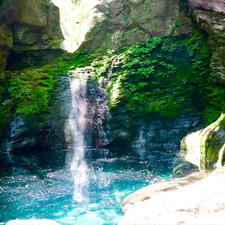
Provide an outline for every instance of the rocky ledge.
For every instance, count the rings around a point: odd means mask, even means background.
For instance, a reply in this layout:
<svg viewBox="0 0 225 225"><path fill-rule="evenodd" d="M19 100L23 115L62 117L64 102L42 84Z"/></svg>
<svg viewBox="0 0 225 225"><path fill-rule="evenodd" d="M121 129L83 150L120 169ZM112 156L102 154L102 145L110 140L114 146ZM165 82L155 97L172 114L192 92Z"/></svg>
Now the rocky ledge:
<svg viewBox="0 0 225 225"><path fill-rule="evenodd" d="M222 168L211 173L206 173L196 172L183 178L179 178L169 181L152 185L142 189L125 198L122 203L122 208L124 215L120 221L120 225L149 224L192 224L198 225L203 224L224 224L225 218L225 167Z"/></svg>

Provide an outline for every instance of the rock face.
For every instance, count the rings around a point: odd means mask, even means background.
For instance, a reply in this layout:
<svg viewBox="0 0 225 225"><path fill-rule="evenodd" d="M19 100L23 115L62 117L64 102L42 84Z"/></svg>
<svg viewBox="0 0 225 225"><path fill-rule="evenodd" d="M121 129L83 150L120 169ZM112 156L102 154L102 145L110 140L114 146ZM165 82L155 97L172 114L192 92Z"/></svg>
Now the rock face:
<svg viewBox="0 0 225 225"><path fill-rule="evenodd" d="M222 224L225 218L225 213L224 206L225 202L224 187L225 172L223 167L223 172L221 173L211 175L202 180L203 174L195 173L186 177L167 182L151 185L136 192L124 199L122 203L122 209L125 215L122 218L119 224L123 225L146 224L150 225L153 224L199 224Z"/></svg>
<svg viewBox="0 0 225 225"><path fill-rule="evenodd" d="M9 50L18 51L26 51L46 49L58 49L60 45L59 40L63 38L61 32L59 24L59 15L58 10L55 6L51 5L47 5L43 4L41 0L30 0L32 1L18 0L14 1L10 0L3 0L0 5L0 57L1 61L0 66L0 77L3 77Z"/></svg>
<svg viewBox="0 0 225 225"><path fill-rule="evenodd" d="M223 0L212 0L208 1L202 0L189 0L189 5L192 10L194 18L199 26L209 34L210 40L209 42L212 50L211 67L212 74L214 79L217 83L225 85L225 59L224 55L225 49L225 4Z"/></svg>
<svg viewBox="0 0 225 225"><path fill-rule="evenodd" d="M16 115L10 123L9 126L9 132L5 135L6 137L0 146L2 151L10 151L16 154L32 151L39 151L49 149L63 149L66 145L64 135L64 129L71 110L71 94L69 90L69 81L68 77L61 77L57 86L56 87L52 97L53 102L50 107L50 114L40 113L33 115L32 114L27 116L21 115Z"/></svg>
<svg viewBox="0 0 225 225"><path fill-rule="evenodd" d="M117 108L117 112L111 112L108 121L108 132L107 130L108 138L110 143L113 148L117 148L121 146L127 147L129 146L135 149L139 150L140 157L144 158L151 153L155 156L156 152L160 153L171 153L173 154L179 151L180 142L183 136L189 132L199 124L200 120L199 115L181 115L176 118L169 119L165 117L159 117L155 118L153 117L149 118L146 116L142 115L142 118L132 116L122 108Z"/></svg>
<svg viewBox="0 0 225 225"><path fill-rule="evenodd" d="M199 27L206 31L209 36L209 42L208 42L211 47L212 55L210 63L211 73L213 77L215 82L223 87L225 84L225 26L225 4L223 0L212 0L208 1L200 0L189 0L189 6L192 10L192 14ZM190 134L184 138L181 144L182 153L186 154L185 157L186 159L196 165L201 169L205 169L214 167L217 165L218 167L224 165L224 145L225 143L224 114L223 112L218 120L206 128ZM224 110L224 102L221 102L222 110Z"/></svg>
<svg viewBox="0 0 225 225"><path fill-rule="evenodd" d="M5 136L4 140L0 145L0 150L4 151L8 151L15 154L23 154L27 152L39 152L49 150L56 150L60 149L71 148L72 139L74 139L74 130L68 129L68 126L74 126L76 120L72 120L72 125L71 124L71 117L79 119L73 108L74 107L73 102L78 98L72 89L69 76L62 76L58 78L58 82L52 97L52 103L49 109L49 113L44 112L23 116L25 115L18 114L14 117L9 125L9 131ZM99 86L87 75L87 71L84 67L82 71L71 71L70 77L71 76L77 77L81 76L85 83L86 84L82 87L85 91L85 96L82 96L82 101L83 105L79 103L79 110L84 110L85 112L82 118L85 124L83 132L86 146L90 146L101 147L107 145L106 133L103 129L103 123L105 120L106 114L108 110L107 101L107 95L105 92L104 83Z"/></svg>
<svg viewBox="0 0 225 225"><path fill-rule="evenodd" d="M104 50L118 48L125 45L130 45L154 36L163 36L185 34L189 33L191 29L191 23L182 10L179 9L179 0L171 0L167 1L161 0L131 0L127 1L119 0L102 1L98 0L92 1L85 0L79 1L66 0L68 1L53 0L54 4L58 6L60 10L61 24L62 29L65 39L63 46L67 50L72 52L79 48L82 50L92 50L98 48Z"/></svg>
<svg viewBox="0 0 225 225"><path fill-rule="evenodd" d="M205 128L199 131L192 133L188 135L182 140L181 147L182 150L185 155L186 160L196 165L202 169L209 169L216 166L216 162L218 167L223 166L225 163L224 141L225 139L225 114L221 114L220 118L212 124Z"/></svg>

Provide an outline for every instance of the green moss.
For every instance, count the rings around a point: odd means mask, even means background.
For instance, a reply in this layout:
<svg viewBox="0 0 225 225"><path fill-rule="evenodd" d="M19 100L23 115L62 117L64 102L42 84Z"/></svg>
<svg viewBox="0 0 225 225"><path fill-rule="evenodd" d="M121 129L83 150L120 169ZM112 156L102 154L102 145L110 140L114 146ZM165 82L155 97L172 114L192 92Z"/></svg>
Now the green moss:
<svg viewBox="0 0 225 225"><path fill-rule="evenodd" d="M122 102L125 104L127 109L136 112L161 115L170 117L174 117L183 113L193 113L202 112L204 126L212 123L218 116L221 111L224 111L224 100L225 92L224 88L214 84L213 79L210 73L210 63L211 53L208 47L208 37L196 30L191 36L163 38L155 37L143 42L141 42L129 47L125 47L116 52L104 56L100 56L89 58L94 60L91 65L94 66L95 78L101 80L106 76L110 81L107 90L109 94L109 104L111 108L117 107Z"/></svg>
<svg viewBox="0 0 225 225"><path fill-rule="evenodd" d="M0 119L1 117L0 122L0 135L3 128L5 128L5 126L6 126L11 115L11 113L10 109L11 109L10 105L4 105L6 106L2 105L4 106L0 106Z"/></svg>
<svg viewBox="0 0 225 225"><path fill-rule="evenodd" d="M116 103L122 101L126 103L126 107L130 110L137 111L141 110L142 112L158 114L171 117L181 113L188 112L198 111L200 107L204 107L204 102L198 102L202 97L203 88L205 79L209 77L209 65L210 53L208 48L203 50L200 48L207 48L203 45L205 37L198 36L186 38L162 38L156 37L134 45L115 55L111 58L113 70L110 76L110 83L108 87L109 97L111 107L116 107ZM113 94L116 88L116 98ZM107 65L111 65L109 62Z"/></svg>
<svg viewBox="0 0 225 225"><path fill-rule="evenodd" d="M15 106L16 104L16 113L25 114L25 115L43 112L47 112L48 108L54 88L56 84L56 76L65 75L69 69L74 69L78 66L85 66L88 61L89 54L78 53L74 55L64 55L58 58L55 62L39 67L33 67L18 71L11 72L8 74L9 86L8 91Z"/></svg>
<svg viewBox="0 0 225 225"><path fill-rule="evenodd" d="M200 156L200 168L203 169L212 169L215 163L217 163L217 162L219 158L219 154L222 149L224 145L224 141L225 121L225 115L221 113L221 116L215 122L211 124L202 131L202 134L200 148L201 151Z"/></svg>
<svg viewBox="0 0 225 225"><path fill-rule="evenodd" d="M90 63L96 55L92 54L78 52L72 55L64 54L52 61L44 65L43 65L42 61L39 65L27 67L27 64L25 69L15 70L15 67L13 67L13 71L7 71L7 75L5 80L0 80L0 133L7 124L9 120L14 114L14 113L28 115L44 113L48 112L51 101L51 99L54 89L57 84L56 76L66 75L69 70L74 69L78 66L82 67Z"/></svg>
<svg viewBox="0 0 225 225"><path fill-rule="evenodd" d="M8 91L11 97L12 101L16 107L16 113L26 114L30 114L34 113L43 112L48 110L48 104L51 97L52 91L54 87L56 82L52 73L50 73L42 68L38 68L34 69L28 69L16 72L10 73L8 74L9 84Z"/></svg>
<svg viewBox="0 0 225 225"><path fill-rule="evenodd" d="M207 151L207 156L206 156L208 161L210 161L210 163L214 163L217 162L220 149L221 149L224 144L224 140L221 141L221 137L219 133L217 133L217 130L214 130L214 132L210 133L210 137L208 137L208 139L205 144L206 145L205 147ZM225 131L225 118L223 114L223 118L220 120L219 121L217 125L218 126L218 130Z"/></svg>
<svg viewBox="0 0 225 225"><path fill-rule="evenodd" d="M51 0L40 0L43 4L47 6L51 6L52 5Z"/></svg>

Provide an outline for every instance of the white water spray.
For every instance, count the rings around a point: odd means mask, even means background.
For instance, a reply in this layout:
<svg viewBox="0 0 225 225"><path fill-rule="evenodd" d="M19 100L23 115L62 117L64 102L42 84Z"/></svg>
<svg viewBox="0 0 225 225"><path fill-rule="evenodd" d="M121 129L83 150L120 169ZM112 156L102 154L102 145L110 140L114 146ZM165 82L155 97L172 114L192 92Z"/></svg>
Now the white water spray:
<svg viewBox="0 0 225 225"><path fill-rule="evenodd" d="M89 184L89 179L88 175L89 169L85 157L85 144L84 135L87 121L86 116L88 107L86 99L87 81L87 75L83 73L83 74L74 72L70 78L70 87L72 99L72 103L71 112L67 124L65 132L65 136L71 150L68 157L70 161L70 170L73 178L74 184L74 190L73 197L74 201L81 202L87 199L85 192L87 191Z"/></svg>

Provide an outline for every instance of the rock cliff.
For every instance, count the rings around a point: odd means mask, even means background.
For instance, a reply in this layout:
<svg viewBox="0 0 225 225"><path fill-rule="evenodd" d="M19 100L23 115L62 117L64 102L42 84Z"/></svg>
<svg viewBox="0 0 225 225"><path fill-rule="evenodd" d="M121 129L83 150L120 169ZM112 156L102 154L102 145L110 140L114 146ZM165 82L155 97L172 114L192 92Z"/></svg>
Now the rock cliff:
<svg viewBox="0 0 225 225"><path fill-rule="evenodd" d="M104 51L104 50L118 48L125 45L130 45L140 41L142 41L154 36L163 36L185 34L189 33L191 29L191 22L189 18L185 16L184 10L181 8L178 0L171 0L167 1L161 0L130 0L126 1L122 0L99 0L91 1L85 0L77 1L65 0L67 1L54 0L53 3L60 8L61 25L65 40L62 47L71 52L75 51L77 49L88 51L98 48Z"/></svg>
<svg viewBox="0 0 225 225"><path fill-rule="evenodd" d="M211 47L212 51L211 66L212 74L214 78L217 83L225 85L225 57L224 55L225 49L225 2L222 0L212 0L208 1L204 0L189 0L189 5L192 11L193 16L199 27L206 31L209 35L210 39L209 43Z"/></svg>
<svg viewBox="0 0 225 225"><path fill-rule="evenodd" d="M47 49L58 49L60 45L58 42L63 38L61 32L59 24L59 14L58 10L55 6L48 4L43 1L37 0L32 0L28 1L24 0L5 0L0 3L0 68L0 77L4 77L4 70L7 63L7 57L10 50L17 51L27 51Z"/></svg>
<svg viewBox="0 0 225 225"><path fill-rule="evenodd" d="M194 19L199 27L208 33L209 37L208 43L211 48L212 54L210 63L211 73L212 76L216 85L220 86L221 90L224 90L225 80L225 11L225 2L222 0L212 0L208 1L200 0L189 0L189 6L191 10ZM224 91L220 93L221 97L221 101L217 103L217 107L219 106L223 113L218 120L206 128L191 134L184 138L181 144L182 151L187 153L186 158L187 159L202 169L206 169L218 166L224 165L224 146L225 142L224 115L225 108L224 99L225 101Z"/></svg>

